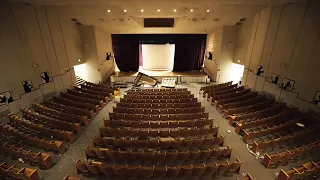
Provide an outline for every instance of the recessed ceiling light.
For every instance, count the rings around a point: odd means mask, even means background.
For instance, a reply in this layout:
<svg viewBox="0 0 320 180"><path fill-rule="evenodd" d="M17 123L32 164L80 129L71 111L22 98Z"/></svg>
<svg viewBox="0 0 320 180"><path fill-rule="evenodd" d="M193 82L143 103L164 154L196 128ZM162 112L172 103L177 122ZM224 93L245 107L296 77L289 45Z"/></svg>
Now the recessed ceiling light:
<svg viewBox="0 0 320 180"><path fill-rule="evenodd" d="M210 12L210 10L207 10L207 12Z"/></svg>
<svg viewBox="0 0 320 180"><path fill-rule="evenodd" d="M141 12L144 12L143 8L142 10L141 8Z"/></svg>
<svg viewBox="0 0 320 180"><path fill-rule="evenodd" d="M160 12L160 9L156 10L159 12Z"/></svg>
<svg viewBox="0 0 320 180"><path fill-rule="evenodd" d="M108 8L107 12L111 12Z"/></svg>
<svg viewBox="0 0 320 180"><path fill-rule="evenodd" d="M174 12L176 12L176 9L174 9Z"/></svg>
<svg viewBox="0 0 320 180"><path fill-rule="evenodd" d="M190 12L193 12L193 9L191 9Z"/></svg>
<svg viewBox="0 0 320 180"><path fill-rule="evenodd" d="M126 8L124 11L125 12L127 12Z"/></svg>
<svg viewBox="0 0 320 180"><path fill-rule="evenodd" d="M240 62L240 60L237 61Z"/></svg>

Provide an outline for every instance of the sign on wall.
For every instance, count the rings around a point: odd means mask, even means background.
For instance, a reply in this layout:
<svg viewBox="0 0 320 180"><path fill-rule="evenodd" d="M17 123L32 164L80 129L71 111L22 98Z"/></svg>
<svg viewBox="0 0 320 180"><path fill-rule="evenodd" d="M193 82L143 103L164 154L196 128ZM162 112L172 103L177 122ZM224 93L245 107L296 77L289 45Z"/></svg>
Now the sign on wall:
<svg viewBox="0 0 320 180"><path fill-rule="evenodd" d="M111 52L106 52L106 60L113 60L113 57Z"/></svg>
<svg viewBox="0 0 320 180"><path fill-rule="evenodd" d="M272 73L270 73L267 79L267 81L273 83L274 84L278 84L279 80L280 80L280 76L276 74Z"/></svg>
<svg viewBox="0 0 320 180"><path fill-rule="evenodd" d="M264 67L260 65L258 65L256 71L257 72L256 75L258 76L262 76L264 72Z"/></svg>
<svg viewBox="0 0 320 180"><path fill-rule="evenodd" d="M33 85L31 80L30 79L28 80L22 81L22 83L24 90L25 93L28 93L34 90Z"/></svg>
<svg viewBox="0 0 320 180"><path fill-rule="evenodd" d="M294 86L295 81L294 80L286 79L288 78L283 78L282 81L281 85L280 85L282 89L284 89L288 91L292 91Z"/></svg>
<svg viewBox="0 0 320 180"><path fill-rule="evenodd" d="M51 78L49 72L45 71L47 72L43 72L40 74L41 78L43 84L51 82Z"/></svg>
<svg viewBox="0 0 320 180"><path fill-rule="evenodd" d="M320 91L317 91L315 94L314 99L313 97L312 103L318 106L320 106Z"/></svg>
<svg viewBox="0 0 320 180"><path fill-rule="evenodd" d="M0 106L11 103L12 101L13 103L13 99L11 94L10 91L8 91L0 93Z"/></svg>

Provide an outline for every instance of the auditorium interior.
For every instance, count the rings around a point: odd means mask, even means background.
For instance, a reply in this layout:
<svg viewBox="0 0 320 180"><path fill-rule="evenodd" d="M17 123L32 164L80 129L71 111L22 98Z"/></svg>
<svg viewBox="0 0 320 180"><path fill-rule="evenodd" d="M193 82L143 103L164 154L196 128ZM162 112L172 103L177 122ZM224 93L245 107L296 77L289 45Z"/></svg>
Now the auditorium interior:
<svg viewBox="0 0 320 180"><path fill-rule="evenodd" d="M179 179L202 180L214 179L229 180L320 180L320 83L319 78L320 58L320 0L112 0L5 0L0 2L0 177L4 180L38 180L161 179Z"/></svg>

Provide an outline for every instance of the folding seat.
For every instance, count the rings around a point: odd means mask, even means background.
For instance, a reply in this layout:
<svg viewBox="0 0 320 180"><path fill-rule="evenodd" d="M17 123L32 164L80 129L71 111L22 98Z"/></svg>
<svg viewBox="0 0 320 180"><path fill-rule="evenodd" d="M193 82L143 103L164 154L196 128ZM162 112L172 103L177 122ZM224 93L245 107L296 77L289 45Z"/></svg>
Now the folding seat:
<svg viewBox="0 0 320 180"><path fill-rule="evenodd" d="M186 125L190 128L192 128L196 127L199 120L194 120L190 121L187 121L188 125Z"/></svg>
<svg viewBox="0 0 320 180"><path fill-rule="evenodd" d="M142 138L145 138L149 136L149 132L148 129L142 129L138 130L138 136Z"/></svg>
<svg viewBox="0 0 320 180"><path fill-rule="evenodd" d="M181 168L179 167L181 166L167 166L166 177L169 178L177 178L179 174Z"/></svg>
<svg viewBox="0 0 320 180"><path fill-rule="evenodd" d="M191 137L192 136L199 136L200 134L200 130L195 128L188 130Z"/></svg>
<svg viewBox="0 0 320 180"><path fill-rule="evenodd" d="M201 128L205 126L206 122L206 120L198 120L196 126L199 128Z"/></svg>
<svg viewBox="0 0 320 180"><path fill-rule="evenodd" d="M153 161L153 153L154 155L153 151L144 151L142 154L142 158L143 162L149 161Z"/></svg>
<svg viewBox="0 0 320 180"><path fill-rule="evenodd" d="M193 113L193 118L196 119L201 119L201 113Z"/></svg>
<svg viewBox="0 0 320 180"><path fill-rule="evenodd" d="M205 112L207 113L199 113L201 114L201 118L208 119L209 117L209 113Z"/></svg>
<svg viewBox="0 0 320 180"><path fill-rule="evenodd" d="M126 167L126 171L127 177L131 178L129 177L138 177L140 173L139 171L140 167L136 165L129 165Z"/></svg>
<svg viewBox="0 0 320 180"><path fill-rule="evenodd" d="M147 103L149 104L144 104L144 108L146 109L150 109L152 106L152 104L151 104ZM150 101L152 101L151 99Z"/></svg>
<svg viewBox="0 0 320 180"><path fill-rule="evenodd" d="M98 157L97 156L93 148L86 147L84 150L85 150L85 153L86 159L94 158Z"/></svg>
<svg viewBox="0 0 320 180"><path fill-rule="evenodd" d="M119 152L117 150L113 150L109 149L107 152L108 158L109 158L114 161L118 161L120 159Z"/></svg>
<svg viewBox="0 0 320 180"><path fill-rule="evenodd" d="M185 114L189 114L192 113L191 110L191 108L184 108L184 112Z"/></svg>
<svg viewBox="0 0 320 180"><path fill-rule="evenodd" d="M189 137L190 135L190 130L186 129L181 129L180 132L180 137Z"/></svg>
<svg viewBox="0 0 320 180"><path fill-rule="evenodd" d="M146 109L144 109L144 114L152 114L152 109L150 108Z"/></svg>
<svg viewBox="0 0 320 180"><path fill-rule="evenodd" d="M199 130L199 135L201 136L205 136L210 134L210 130L212 129L206 128L202 128L200 129Z"/></svg>
<svg viewBox="0 0 320 180"><path fill-rule="evenodd" d="M212 164L208 164L206 165L206 169L204 173L206 175L214 175L215 173L218 169L220 165L216 163Z"/></svg>
<svg viewBox="0 0 320 180"><path fill-rule="evenodd" d="M107 154L108 149L106 148L99 148L95 149L96 156L101 159L105 159L108 158L108 152Z"/></svg>
<svg viewBox="0 0 320 180"><path fill-rule="evenodd" d="M228 161L227 162L220 164L220 165L217 171L216 172L217 175L224 175L229 169L231 165Z"/></svg>
<svg viewBox="0 0 320 180"><path fill-rule="evenodd" d="M176 151L166 151L165 163L166 162L171 162L175 161L178 155L178 152Z"/></svg>
<svg viewBox="0 0 320 180"><path fill-rule="evenodd" d="M215 135L216 136L218 132L219 127L217 126L213 126L210 130L210 134Z"/></svg>
<svg viewBox="0 0 320 180"><path fill-rule="evenodd" d="M120 159L125 161L129 160L130 156L130 152L126 150L124 151L119 151L118 154L119 152L119 157Z"/></svg>
<svg viewBox="0 0 320 180"><path fill-rule="evenodd" d="M133 114L133 119L136 121L141 121L143 117L143 115L141 114Z"/></svg>
<svg viewBox="0 0 320 180"><path fill-rule="evenodd" d="M302 165L305 168L304 177L307 177L313 175L319 174L320 170L320 166L317 163L313 162L309 162Z"/></svg>
<svg viewBox="0 0 320 180"><path fill-rule="evenodd" d="M160 114L160 119L161 121L168 120L169 120L169 118L167 114Z"/></svg>
<svg viewBox="0 0 320 180"><path fill-rule="evenodd" d="M170 147L173 149L179 149L181 147L181 143L182 143L180 139L173 139L175 140L171 140Z"/></svg>
<svg viewBox="0 0 320 180"><path fill-rule="evenodd" d="M191 139L185 138L181 140L181 147L187 149L188 149L192 146L193 142L193 139Z"/></svg>
<svg viewBox="0 0 320 180"><path fill-rule="evenodd" d="M177 129L170 129L169 134L170 137L174 138L178 138L180 135L180 131Z"/></svg>
<svg viewBox="0 0 320 180"><path fill-rule="evenodd" d="M213 119L206 119L205 124L206 125L211 126L213 123Z"/></svg>
<svg viewBox="0 0 320 180"><path fill-rule="evenodd" d="M141 166L140 169L140 176L146 178L151 178L153 175L153 166Z"/></svg>
<svg viewBox="0 0 320 180"><path fill-rule="evenodd" d="M114 135L112 131L111 133L111 130L109 128L105 127L101 127L99 128L100 134L102 137L105 136L109 136L109 137Z"/></svg>
<svg viewBox="0 0 320 180"><path fill-rule="evenodd" d="M128 130L124 128L116 128L118 129L113 129L113 130L112 134L116 137L126 137L128 132Z"/></svg>
<svg viewBox="0 0 320 180"><path fill-rule="evenodd" d="M137 108L135 113L138 114L144 114L144 110L141 108Z"/></svg>
<svg viewBox="0 0 320 180"><path fill-rule="evenodd" d="M300 160L298 159L302 159L306 152L305 152L303 147L300 147L296 148L295 146L294 150L295 148L295 159Z"/></svg>
<svg viewBox="0 0 320 180"><path fill-rule="evenodd" d="M179 177L188 177L192 174L193 170L193 166L192 165L186 166L187 165L182 165L179 173Z"/></svg>
<svg viewBox="0 0 320 180"><path fill-rule="evenodd" d="M187 120L191 120L195 119L194 116L194 114L185 114L186 117L184 118Z"/></svg>
<svg viewBox="0 0 320 180"><path fill-rule="evenodd" d="M188 156L189 160L197 160L200 156L201 152L198 150L190 150L189 153L189 158Z"/></svg>
<svg viewBox="0 0 320 180"><path fill-rule="evenodd" d="M76 166L77 174L82 173L88 173L89 171L85 163L81 162L79 158L75 163L76 163Z"/></svg>
<svg viewBox="0 0 320 180"><path fill-rule="evenodd" d="M155 166L154 169L153 173L153 177L157 179L157 178L164 179L162 178L166 177L166 173L167 167L165 166Z"/></svg>
<svg viewBox="0 0 320 180"><path fill-rule="evenodd" d="M190 124L188 123L192 121L179 121L179 126L177 127L190 127L188 125ZM183 135L182 137L184 137Z"/></svg>
<svg viewBox="0 0 320 180"><path fill-rule="evenodd" d="M137 140L135 141L136 147L141 148L145 148L149 145L148 144L146 140Z"/></svg>
<svg viewBox="0 0 320 180"><path fill-rule="evenodd" d="M123 178L126 177L126 166L122 165L114 165L113 168L113 172L116 176L123 177Z"/></svg>
<svg viewBox="0 0 320 180"><path fill-rule="evenodd" d="M113 142L116 147L120 147L120 148L124 145L123 140L122 138L117 138L119 139L114 139Z"/></svg>
<svg viewBox="0 0 320 180"><path fill-rule="evenodd" d="M172 114L176 114L176 112L174 108L168 108L167 111L167 113L171 115Z"/></svg>
<svg viewBox="0 0 320 180"><path fill-rule="evenodd" d="M150 114L146 115L147 114L143 115L142 116L142 120L146 121L147 120L151 120L151 118Z"/></svg>
<svg viewBox="0 0 320 180"><path fill-rule="evenodd" d="M209 159L211 157L212 151L211 149L203 149L202 148L201 153L199 157L200 160L205 161Z"/></svg>
<svg viewBox="0 0 320 180"><path fill-rule="evenodd" d="M193 166L194 168L192 174L194 176L200 176L204 174L206 170L206 165L202 163L203 164L194 164Z"/></svg>
<svg viewBox="0 0 320 180"><path fill-rule="evenodd" d="M227 172L230 173L238 173L239 175L241 164L243 163L237 158L236 157L236 161L231 163L231 164Z"/></svg>
<svg viewBox="0 0 320 180"><path fill-rule="evenodd" d="M159 128L168 128L169 126L168 122L164 121L160 121L159 124Z"/></svg>
<svg viewBox="0 0 320 180"><path fill-rule="evenodd" d="M169 108L174 108L174 104L172 103L168 103L166 106L166 108L171 109ZM169 101L170 101L170 100L169 99Z"/></svg>
<svg viewBox="0 0 320 180"><path fill-rule="evenodd" d="M126 114L124 118L122 119L128 120L132 120L130 121L134 120L133 114Z"/></svg>
<svg viewBox="0 0 320 180"><path fill-rule="evenodd" d="M152 102L152 100L151 99L147 99L146 102L146 104L151 104Z"/></svg>
<svg viewBox="0 0 320 180"><path fill-rule="evenodd" d="M216 159L222 156L223 152L223 149L219 148L214 148L213 150L212 148L211 158L215 158Z"/></svg>
<svg viewBox="0 0 320 180"><path fill-rule="evenodd" d="M159 106L159 108L164 109L166 111L167 106L166 103L160 103ZM161 111L161 113L162 113L162 112Z"/></svg>
<svg viewBox="0 0 320 180"><path fill-rule="evenodd" d="M140 128L149 128L150 126L148 121L142 121L141 124Z"/></svg>
<svg viewBox="0 0 320 180"><path fill-rule="evenodd" d="M41 153L40 152L36 153L30 152L30 156L29 160L30 158L30 163L33 165L38 165L42 164Z"/></svg>
<svg viewBox="0 0 320 180"><path fill-rule="evenodd" d="M101 164L101 166L99 166L100 170L101 173L107 176L113 176L114 174L113 169L113 165L109 164Z"/></svg>
<svg viewBox="0 0 320 180"><path fill-rule="evenodd" d="M122 113L116 113L115 115L117 120L126 119L125 116L126 115L128 114Z"/></svg>
<svg viewBox="0 0 320 180"><path fill-rule="evenodd" d="M158 140L152 139L154 140L149 140L148 144L148 148L151 149L158 149L159 148L158 144Z"/></svg>
<svg viewBox="0 0 320 180"><path fill-rule="evenodd" d="M160 114L168 114L168 113L167 109L163 108L160 109Z"/></svg>
<svg viewBox="0 0 320 180"><path fill-rule="evenodd" d="M151 120L154 121L159 121L160 117L158 113L157 115L152 114L151 116Z"/></svg>
<svg viewBox="0 0 320 180"><path fill-rule="evenodd" d="M289 154L285 151L283 152L277 153L279 157L278 164L283 165L287 165L289 158Z"/></svg>
<svg viewBox="0 0 320 180"><path fill-rule="evenodd" d="M161 114L160 113L160 109L152 109L152 114L157 115Z"/></svg>
<svg viewBox="0 0 320 180"><path fill-rule="evenodd" d="M141 125L140 121L132 121L131 123L131 127L134 128L140 128L141 126Z"/></svg>
<svg viewBox="0 0 320 180"><path fill-rule="evenodd" d="M159 132L159 136L161 137L165 137L163 138L169 137L169 129L160 129ZM160 125L161 125L161 124L160 123Z"/></svg>
<svg viewBox="0 0 320 180"><path fill-rule="evenodd" d="M159 147L162 149L168 149L170 147L171 141L169 140L161 140L160 138L159 143Z"/></svg>
<svg viewBox="0 0 320 180"><path fill-rule="evenodd" d="M178 151L178 155L176 160L180 162L182 162L186 161L189 157L189 151L187 150L185 151Z"/></svg>
<svg viewBox="0 0 320 180"><path fill-rule="evenodd" d="M192 146L198 148L199 148L203 145L204 139L202 138L197 139L199 138L195 138L193 141L193 142Z"/></svg>
<svg viewBox="0 0 320 180"><path fill-rule="evenodd" d="M127 136L130 137L137 137L138 135L138 131L135 129L131 129L127 131Z"/></svg>
<svg viewBox="0 0 320 180"><path fill-rule="evenodd" d="M222 155L223 157L227 157L230 158L231 156L232 148L229 146L227 146L223 151Z"/></svg>
<svg viewBox="0 0 320 180"><path fill-rule="evenodd" d="M167 103L167 99L159 99L161 100L156 101L159 103ZM163 96L161 97L163 98Z"/></svg>
<svg viewBox="0 0 320 180"><path fill-rule="evenodd" d="M142 151L130 151L129 154L128 160L130 161L134 161L132 162L140 160L142 156Z"/></svg>
<svg viewBox="0 0 320 180"><path fill-rule="evenodd" d="M100 172L100 170L99 166L101 166L101 162L93 162L95 161L88 163L85 164L90 173L97 174L101 173Z"/></svg>
<svg viewBox="0 0 320 180"><path fill-rule="evenodd" d="M154 151L153 158L156 163L161 163L165 161L166 152L164 151L156 151L155 153Z"/></svg>
<svg viewBox="0 0 320 180"><path fill-rule="evenodd" d="M149 129L149 136L151 137L155 137L159 136L159 132L158 129Z"/></svg>

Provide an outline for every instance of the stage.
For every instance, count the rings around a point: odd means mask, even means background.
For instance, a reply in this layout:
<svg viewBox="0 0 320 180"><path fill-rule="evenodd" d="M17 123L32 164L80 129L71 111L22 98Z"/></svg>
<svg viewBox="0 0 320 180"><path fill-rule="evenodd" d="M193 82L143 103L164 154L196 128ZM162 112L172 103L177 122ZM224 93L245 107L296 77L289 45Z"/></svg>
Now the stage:
<svg viewBox="0 0 320 180"><path fill-rule="evenodd" d="M161 71L155 71L139 70L139 72L140 72L153 77L157 79L158 82L161 82L163 78L169 78L176 77L179 75L181 75L181 82L201 82L205 83L206 82L206 78L208 78L208 75L203 72L198 71L182 72ZM132 83L138 74L138 72L115 72L114 74L110 76L110 81L113 82L127 83L128 82Z"/></svg>

